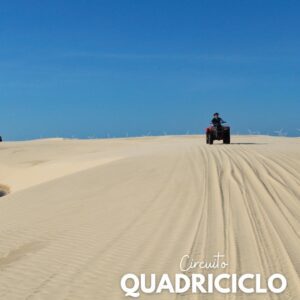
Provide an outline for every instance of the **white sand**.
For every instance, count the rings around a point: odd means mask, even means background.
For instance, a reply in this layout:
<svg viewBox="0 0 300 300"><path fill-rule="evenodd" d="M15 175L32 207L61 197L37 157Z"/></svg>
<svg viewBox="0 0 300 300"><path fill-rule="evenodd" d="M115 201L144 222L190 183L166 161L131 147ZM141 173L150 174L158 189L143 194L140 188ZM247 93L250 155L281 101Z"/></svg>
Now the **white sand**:
<svg viewBox="0 0 300 300"><path fill-rule="evenodd" d="M300 139L258 136L233 137L233 145L205 145L203 136L176 136L78 141L55 139L25 142L0 143L0 188L11 194L0 198L0 300L31 299L98 299L109 300L125 298L119 286L121 276L126 273L178 273L180 257L188 253L209 259L218 252L225 254L230 267L225 271L232 273L260 273L267 276L273 273L283 273L288 279L288 289L282 295L211 295L204 297L200 295L179 296L167 294L143 296L139 299L300 299Z"/></svg>

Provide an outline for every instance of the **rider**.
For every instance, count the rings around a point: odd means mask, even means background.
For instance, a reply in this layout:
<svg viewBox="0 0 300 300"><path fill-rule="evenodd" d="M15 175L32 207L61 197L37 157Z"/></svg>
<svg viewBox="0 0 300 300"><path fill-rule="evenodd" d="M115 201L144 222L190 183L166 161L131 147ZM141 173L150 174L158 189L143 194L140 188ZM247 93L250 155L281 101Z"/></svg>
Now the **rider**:
<svg viewBox="0 0 300 300"><path fill-rule="evenodd" d="M214 113L213 118L211 121L212 125L216 127L222 126L220 125L227 122L225 121L221 118L219 117L219 113Z"/></svg>

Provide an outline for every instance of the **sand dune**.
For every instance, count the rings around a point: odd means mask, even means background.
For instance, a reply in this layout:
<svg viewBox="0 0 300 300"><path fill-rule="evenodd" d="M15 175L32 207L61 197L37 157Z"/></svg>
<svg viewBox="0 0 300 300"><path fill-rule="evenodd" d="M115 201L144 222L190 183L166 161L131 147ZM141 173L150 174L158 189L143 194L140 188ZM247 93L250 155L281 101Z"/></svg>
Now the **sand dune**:
<svg viewBox="0 0 300 300"><path fill-rule="evenodd" d="M185 253L208 259L219 252L224 254L229 264L226 271L232 273L260 273L266 276L273 273L283 273L288 279L288 289L280 295L271 294L250 296L245 294L227 295L177 295L164 293L157 295L142 295L139 299L300 299L300 175L300 139L258 136L234 136L232 145L205 145L203 136L167 136L160 137L96 140L48 140L2 143L0 147L0 189L10 193L0 199L0 299L10 300L25 299L127 299L120 288L120 277L126 273L178 273L180 259Z"/></svg>

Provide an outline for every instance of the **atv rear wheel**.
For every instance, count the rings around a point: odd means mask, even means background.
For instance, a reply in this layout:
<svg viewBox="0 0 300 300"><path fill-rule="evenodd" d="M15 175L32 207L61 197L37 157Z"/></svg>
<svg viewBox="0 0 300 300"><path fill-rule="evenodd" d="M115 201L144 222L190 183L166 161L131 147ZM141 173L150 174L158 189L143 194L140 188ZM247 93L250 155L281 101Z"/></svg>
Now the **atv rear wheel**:
<svg viewBox="0 0 300 300"><path fill-rule="evenodd" d="M230 137L228 137L224 139L223 142L225 144L230 144Z"/></svg>
<svg viewBox="0 0 300 300"><path fill-rule="evenodd" d="M223 139L223 143L226 144L230 144L230 132L228 129L228 131L224 137Z"/></svg>
<svg viewBox="0 0 300 300"><path fill-rule="evenodd" d="M207 134L207 138L206 143L209 144L213 144L213 138L211 134Z"/></svg>

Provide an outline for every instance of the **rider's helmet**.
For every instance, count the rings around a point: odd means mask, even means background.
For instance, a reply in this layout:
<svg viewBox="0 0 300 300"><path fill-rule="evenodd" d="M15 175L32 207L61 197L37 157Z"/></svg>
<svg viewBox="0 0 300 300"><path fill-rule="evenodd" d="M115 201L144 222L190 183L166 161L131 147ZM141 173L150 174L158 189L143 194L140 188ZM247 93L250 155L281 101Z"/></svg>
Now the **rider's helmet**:
<svg viewBox="0 0 300 300"><path fill-rule="evenodd" d="M219 112L218 114L217 112L212 115L218 117L219 116Z"/></svg>

